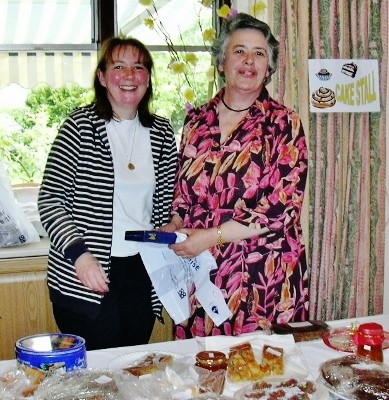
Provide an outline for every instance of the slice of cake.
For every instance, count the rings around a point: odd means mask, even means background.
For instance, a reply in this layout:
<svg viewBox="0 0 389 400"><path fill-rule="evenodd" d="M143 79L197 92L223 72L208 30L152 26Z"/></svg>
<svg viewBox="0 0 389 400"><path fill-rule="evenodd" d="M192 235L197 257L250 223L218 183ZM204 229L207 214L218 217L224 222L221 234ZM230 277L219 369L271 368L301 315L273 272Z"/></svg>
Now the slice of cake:
<svg viewBox="0 0 389 400"><path fill-rule="evenodd" d="M153 373L163 369L169 364L173 363L173 356L167 354L163 354L151 353L141 360L134 365L127 367L123 368L123 371L130 373L136 376L140 376Z"/></svg>
<svg viewBox="0 0 389 400"><path fill-rule="evenodd" d="M346 63L342 66L341 71L344 74L353 78L355 77L357 70L357 65L353 62L349 63Z"/></svg>
<svg viewBox="0 0 389 400"><path fill-rule="evenodd" d="M240 381L255 380L260 379L270 374L270 370L268 366L259 364L256 359L251 345L249 342L231 347L230 349L228 361L227 375L231 381L236 382Z"/></svg>
<svg viewBox="0 0 389 400"><path fill-rule="evenodd" d="M276 347L268 345L264 345L263 349L262 358L262 364L265 365L270 369L271 373L282 375L284 374L284 362L283 349L279 347Z"/></svg>

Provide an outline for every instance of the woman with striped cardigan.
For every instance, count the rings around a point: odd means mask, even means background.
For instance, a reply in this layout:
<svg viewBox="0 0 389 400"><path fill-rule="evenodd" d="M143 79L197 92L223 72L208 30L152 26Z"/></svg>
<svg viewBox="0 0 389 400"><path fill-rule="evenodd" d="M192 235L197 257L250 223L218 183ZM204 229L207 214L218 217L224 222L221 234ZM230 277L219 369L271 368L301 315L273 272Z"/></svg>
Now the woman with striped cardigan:
<svg viewBox="0 0 389 400"><path fill-rule="evenodd" d="M91 105L74 110L66 119L59 131L50 151L39 195L38 205L42 223L51 241L48 260L48 286L55 319L60 331L78 335L85 338L87 350L148 343L156 317L161 318L162 306L154 292L148 275L139 255L136 242L125 241L125 231L154 229L169 222L176 165L176 144L173 129L167 120L150 112L149 105L153 93L151 77L153 63L150 53L142 43L132 38L111 38L103 44L94 80L95 100Z"/></svg>

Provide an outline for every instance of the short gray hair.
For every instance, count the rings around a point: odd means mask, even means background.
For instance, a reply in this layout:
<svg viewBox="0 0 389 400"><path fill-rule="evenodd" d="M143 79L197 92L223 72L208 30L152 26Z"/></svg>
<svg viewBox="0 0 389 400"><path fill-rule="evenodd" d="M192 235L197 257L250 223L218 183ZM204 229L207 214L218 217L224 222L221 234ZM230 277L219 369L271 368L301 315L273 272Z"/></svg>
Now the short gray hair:
<svg viewBox="0 0 389 400"><path fill-rule="evenodd" d="M215 58L216 62L216 66L219 72L219 67L224 61L225 55L225 51L233 33L238 30L243 29L252 29L260 31L264 36L269 47L269 77L265 80L265 84L269 83L271 79L271 75L275 72L278 58L279 44L278 40L273 35L269 26L265 22L261 21L246 13L238 13L237 15L224 21L220 34L213 44L212 47L212 54ZM224 73L220 72L221 77L225 79Z"/></svg>

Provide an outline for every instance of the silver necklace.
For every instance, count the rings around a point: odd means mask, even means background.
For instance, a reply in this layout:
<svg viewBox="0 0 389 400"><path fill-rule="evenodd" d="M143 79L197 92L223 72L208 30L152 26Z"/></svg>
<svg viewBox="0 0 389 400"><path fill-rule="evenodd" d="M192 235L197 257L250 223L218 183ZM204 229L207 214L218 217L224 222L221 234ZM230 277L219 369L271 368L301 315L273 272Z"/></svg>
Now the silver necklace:
<svg viewBox="0 0 389 400"><path fill-rule="evenodd" d="M116 124L116 120L113 120L113 124L116 132L119 138L122 148L127 159L128 160L127 167L131 171L135 169L135 165L132 161L132 158L135 140L135 136L137 127L137 123L134 123L134 126L132 134L132 142L130 151L130 155L128 154L121 135L118 130Z"/></svg>

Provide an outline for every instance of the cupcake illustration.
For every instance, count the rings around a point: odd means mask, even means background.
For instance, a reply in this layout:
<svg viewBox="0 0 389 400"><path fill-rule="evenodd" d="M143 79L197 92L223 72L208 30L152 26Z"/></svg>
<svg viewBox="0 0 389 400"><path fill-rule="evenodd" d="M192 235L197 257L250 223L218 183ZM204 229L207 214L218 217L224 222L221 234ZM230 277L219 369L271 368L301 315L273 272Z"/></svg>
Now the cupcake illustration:
<svg viewBox="0 0 389 400"><path fill-rule="evenodd" d="M320 80L325 81L329 80L331 78L332 74L326 69L320 69L319 72L316 73L316 75Z"/></svg>

